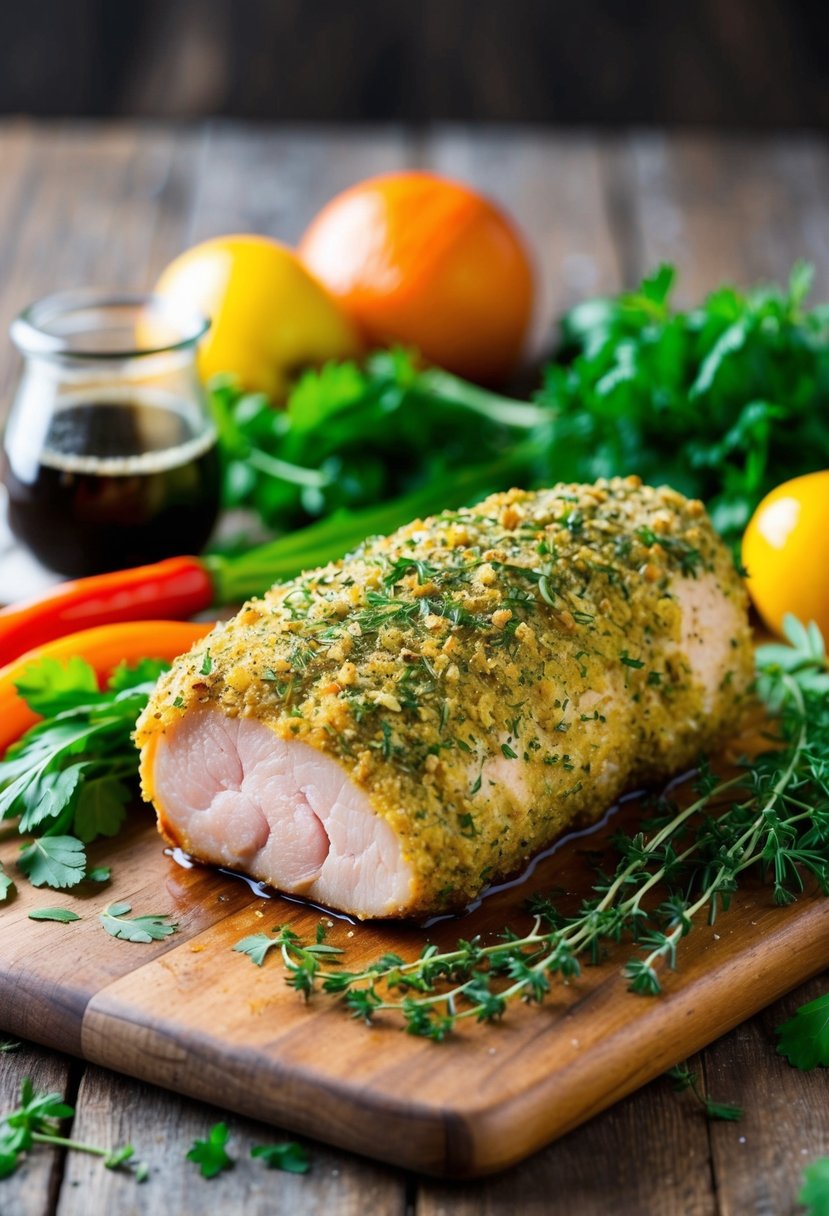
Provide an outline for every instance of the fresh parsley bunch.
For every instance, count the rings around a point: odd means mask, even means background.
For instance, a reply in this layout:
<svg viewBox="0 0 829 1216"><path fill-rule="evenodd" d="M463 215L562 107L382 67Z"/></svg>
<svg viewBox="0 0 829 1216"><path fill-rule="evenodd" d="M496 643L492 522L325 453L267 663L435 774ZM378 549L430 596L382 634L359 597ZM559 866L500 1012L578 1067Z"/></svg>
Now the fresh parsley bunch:
<svg viewBox="0 0 829 1216"><path fill-rule="evenodd" d="M352 518L360 532L360 512L375 508L365 527L376 533L390 532L405 519L397 506L417 492L419 515L478 500L486 493L516 485L530 487L635 473L651 484L666 484L705 502L720 533L734 544L761 498L784 479L829 466L829 306L805 310L812 268L798 263L786 288L772 286L747 292L725 285L686 313L671 308L675 269L663 264L634 291L582 303L563 317L561 355L547 366L533 404L500 396L435 368L422 367L412 354L399 350L374 353L363 365L348 360L303 373L283 410L274 410L262 395L241 394L228 380L213 385L225 464L225 504L253 509L269 529L285 529L329 517L345 527ZM338 527L312 554L323 562L344 553ZM458 498L457 476L466 478L465 492Z"/></svg>
<svg viewBox="0 0 829 1216"><path fill-rule="evenodd" d="M773 285L744 293L729 285L711 293L700 306L684 313L670 307L675 269L663 264L632 293L578 305L563 319L562 334L569 361L549 364L538 401L555 412L554 445L548 468L553 479L591 481L600 476L635 473L651 484L665 483L705 502L716 528L727 540L736 542L762 496L786 479L829 465L829 305L807 311L803 305L812 281L812 268L800 262L793 269L787 290Z"/></svg>
<svg viewBox="0 0 829 1216"><path fill-rule="evenodd" d="M114 671L104 691L99 691L95 670L81 658L72 658L65 665L48 658L27 666L16 686L21 696L43 719L14 744L0 763L0 820L17 821L17 831L26 841L18 860L18 866L34 885L61 889L73 887L86 878L100 881L109 875L106 871L89 871L85 846L100 837L115 836L124 823L137 772L136 755L130 734L165 664L146 660L131 668L123 664ZM0 871L0 901L8 894L13 880Z"/></svg>
<svg viewBox="0 0 829 1216"><path fill-rule="evenodd" d="M224 464L224 496L226 505L251 507L270 528L290 528L303 522L388 501L433 484L435 511L451 495L454 470L479 464L483 469L505 454L523 430L546 419L545 409L503 398L441 371L419 367L414 356L400 349L372 354L363 366L352 361L332 362L301 375L283 411L274 409L263 394L240 394L230 380L215 381L212 387Z"/></svg>

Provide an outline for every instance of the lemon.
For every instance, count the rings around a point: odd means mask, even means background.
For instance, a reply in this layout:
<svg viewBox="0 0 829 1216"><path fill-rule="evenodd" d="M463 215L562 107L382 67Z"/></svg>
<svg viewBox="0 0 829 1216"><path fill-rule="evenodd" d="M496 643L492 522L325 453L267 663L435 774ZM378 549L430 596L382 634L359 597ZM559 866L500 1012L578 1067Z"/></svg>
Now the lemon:
<svg viewBox="0 0 829 1216"><path fill-rule="evenodd" d="M829 640L829 469L794 478L782 484L769 493L758 506L745 532L742 548L742 561L748 572L748 589L759 614L771 630L781 634L783 617L790 611L804 623L815 621L825 636Z"/></svg>
<svg viewBox="0 0 829 1216"><path fill-rule="evenodd" d="M255 235L234 235L212 238L185 251L162 272L154 291L191 312L196 310L210 319L211 326L198 351L199 372L205 382L218 373L232 373L245 390L264 392L275 401L283 401L293 380L305 367L320 365L330 359L352 357L361 351L357 331L339 307L287 246L269 238Z"/></svg>

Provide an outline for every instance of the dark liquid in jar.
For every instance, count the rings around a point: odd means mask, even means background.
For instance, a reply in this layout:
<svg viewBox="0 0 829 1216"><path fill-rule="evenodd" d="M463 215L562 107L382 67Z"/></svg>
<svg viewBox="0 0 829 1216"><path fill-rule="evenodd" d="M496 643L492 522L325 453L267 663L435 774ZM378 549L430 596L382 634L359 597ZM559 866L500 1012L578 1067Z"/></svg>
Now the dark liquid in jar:
<svg viewBox="0 0 829 1216"><path fill-rule="evenodd" d="M8 493L8 519L11 530L46 566L60 573L77 577L150 562L178 554L196 553L205 545L217 518L219 499L219 467L215 433L211 429L196 435L188 419L176 410L138 397L127 401L72 402L55 411L37 462L15 450L14 441L6 439L4 478Z"/></svg>

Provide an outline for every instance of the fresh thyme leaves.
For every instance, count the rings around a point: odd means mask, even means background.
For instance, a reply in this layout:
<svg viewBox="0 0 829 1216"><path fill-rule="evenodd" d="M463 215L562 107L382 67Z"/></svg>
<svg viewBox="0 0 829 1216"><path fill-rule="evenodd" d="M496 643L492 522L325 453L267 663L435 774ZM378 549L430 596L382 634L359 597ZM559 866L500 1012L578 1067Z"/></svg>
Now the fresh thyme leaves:
<svg viewBox="0 0 829 1216"><path fill-rule="evenodd" d="M749 873L766 880L775 903L784 904L797 898L809 878L825 895L829 893L829 672L822 641L817 632L787 621L789 647L761 648L758 686L776 717L777 732L770 749L744 761L734 775L718 779L703 761L695 780L693 801L681 809L666 795L658 800L650 822L632 836L617 834L614 842L619 859L612 873L598 876L591 895L575 913L565 914L551 900L536 896L529 905L535 919L527 932L507 930L491 943L476 937L443 951L428 943L413 961L387 955L357 972L342 968L341 951L320 942L308 944L284 926L270 942L280 948L288 983L307 998L317 990L340 997L353 1016L367 1022L384 1013L402 1018L407 1032L441 1041L463 1020L489 1021L503 1017L512 1001L543 1002L555 981L578 977L583 962L596 963L607 949L625 943L636 951L625 967L631 992L652 996L661 992L663 968L676 966L679 945L704 913L711 923Z"/></svg>
<svg viewBox="0 0 829 1216"><path fill-rule="evenodd" d="M132 668L122 665L115 670L105 690L99 692L94 669L81 658L70 658L64 665L48 658L27 665L17 685L18 691L43 720L26 732L0 762L0 820L18 820L18 830L25 842L17 865L34 885L63 889L75 886L88 876L85 845L102 836L115 836L126 818L126 806L136 774L135 752L130 734L164 664L145 660ZM11 880L0 871L0 900L7 895Z"/></svg>
<svg viewBox="0 0 829 1216"><path fill-rule="evenodd" d="M186 1159L198 1165L202 1178L211 1179L223 1171L233 1168L234 1161L225 1149L230 1135L227 1123L221 1122L210 1127L207 1139L196 1139L193 1145L186 1155Z"/></svg>
<svg viewBox="0 0 829 1216"><path fill-rule="evenodd" d="M829 1157L824 1157L815 1161L804 1170L803 1177L804 1181L798 1197L798 1202L805 1207L805 1216L829 1216Z"/></svg>
<svg viewBox="0 0 829 1216"><path fill-rule="evenodd" d="M777 1051L799 1070L808 1070L818 1066L829 1067L829 992L798 1008L794 1016L776 1029L779 1039Z"/></svg>
<svg viewBox="0 0 829 1216"><path fill-rule="evenodd" d="M145 944L164 939L176 931L177 925L169 920L169 915L153 914L143 915L130 918L131 905L125 901L109 904L99 918L106 932L112 936L129 942Z"/></svg>
<svg viewBox="0 0 829 1216"><path fill-rule="evenodd" d="M744 1111L736 1105L716 1101L701 1091L698 1084L696 1073L688 1067L687 1062L671 1068L666 1075L673 1081L675 1092L680 1093L687 1091L691 1093L704 1112L709 1120L737 1122L742 1118Z"/></svg>
<svg viewBox="0 0 829 1216"><path fill-rule="evenodd" d="M106 1168L115 1169L132 1160L135 1154L132 1146L126 1145L111 1149L67 1139L60 1134L61 1121L74 1117L74 1109L65 1103L59 1093L36 1094L30 1079L22 1080L18 1107L0 1118L0 1179L10 1176L22 1162L25 1155L36 1145L49 1145L102 1157ZM147 1167L141 1163L135 1163L133 1174L137 1182L144 1181L147 1176Z"/></svg>
<svg viewBox="0 0 829 1216"><path fill-rule="evenodd" d="M11 1040L0 1040L0 1054L14 1052L20 1049L22 1043Z"/></svg>

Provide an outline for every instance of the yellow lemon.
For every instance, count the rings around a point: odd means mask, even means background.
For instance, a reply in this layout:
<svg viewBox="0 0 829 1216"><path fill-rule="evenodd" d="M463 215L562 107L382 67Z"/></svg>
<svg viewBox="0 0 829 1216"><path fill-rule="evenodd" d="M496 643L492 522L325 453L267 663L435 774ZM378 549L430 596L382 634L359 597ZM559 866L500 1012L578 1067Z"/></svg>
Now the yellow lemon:
<svg viewBox="0 0 829 1216"><path fill-rule="evenodd" d="M245 389L263 391L276 401L283 401L293 380L304 368L321 364L330 359L350 357L360 353L360 342L353 324L290 249L275 240L255 235L231 235L210 239L182 253L163 271L154 292L191 311L198 311L211 320L211 328L199 348L199 370L204 381L219 373L233 373Z"/></svg>
<svg viewBox="0 0 829 1216"><path fill-rule="evenodd" d="M759 614L770 629L780 634L784 615L790 611L803 622L815 621L829 640L829 469L797 477L780 485L765 497L756 510L745 532L742 549L742 561L748 572L748 589Z"/></svg>

